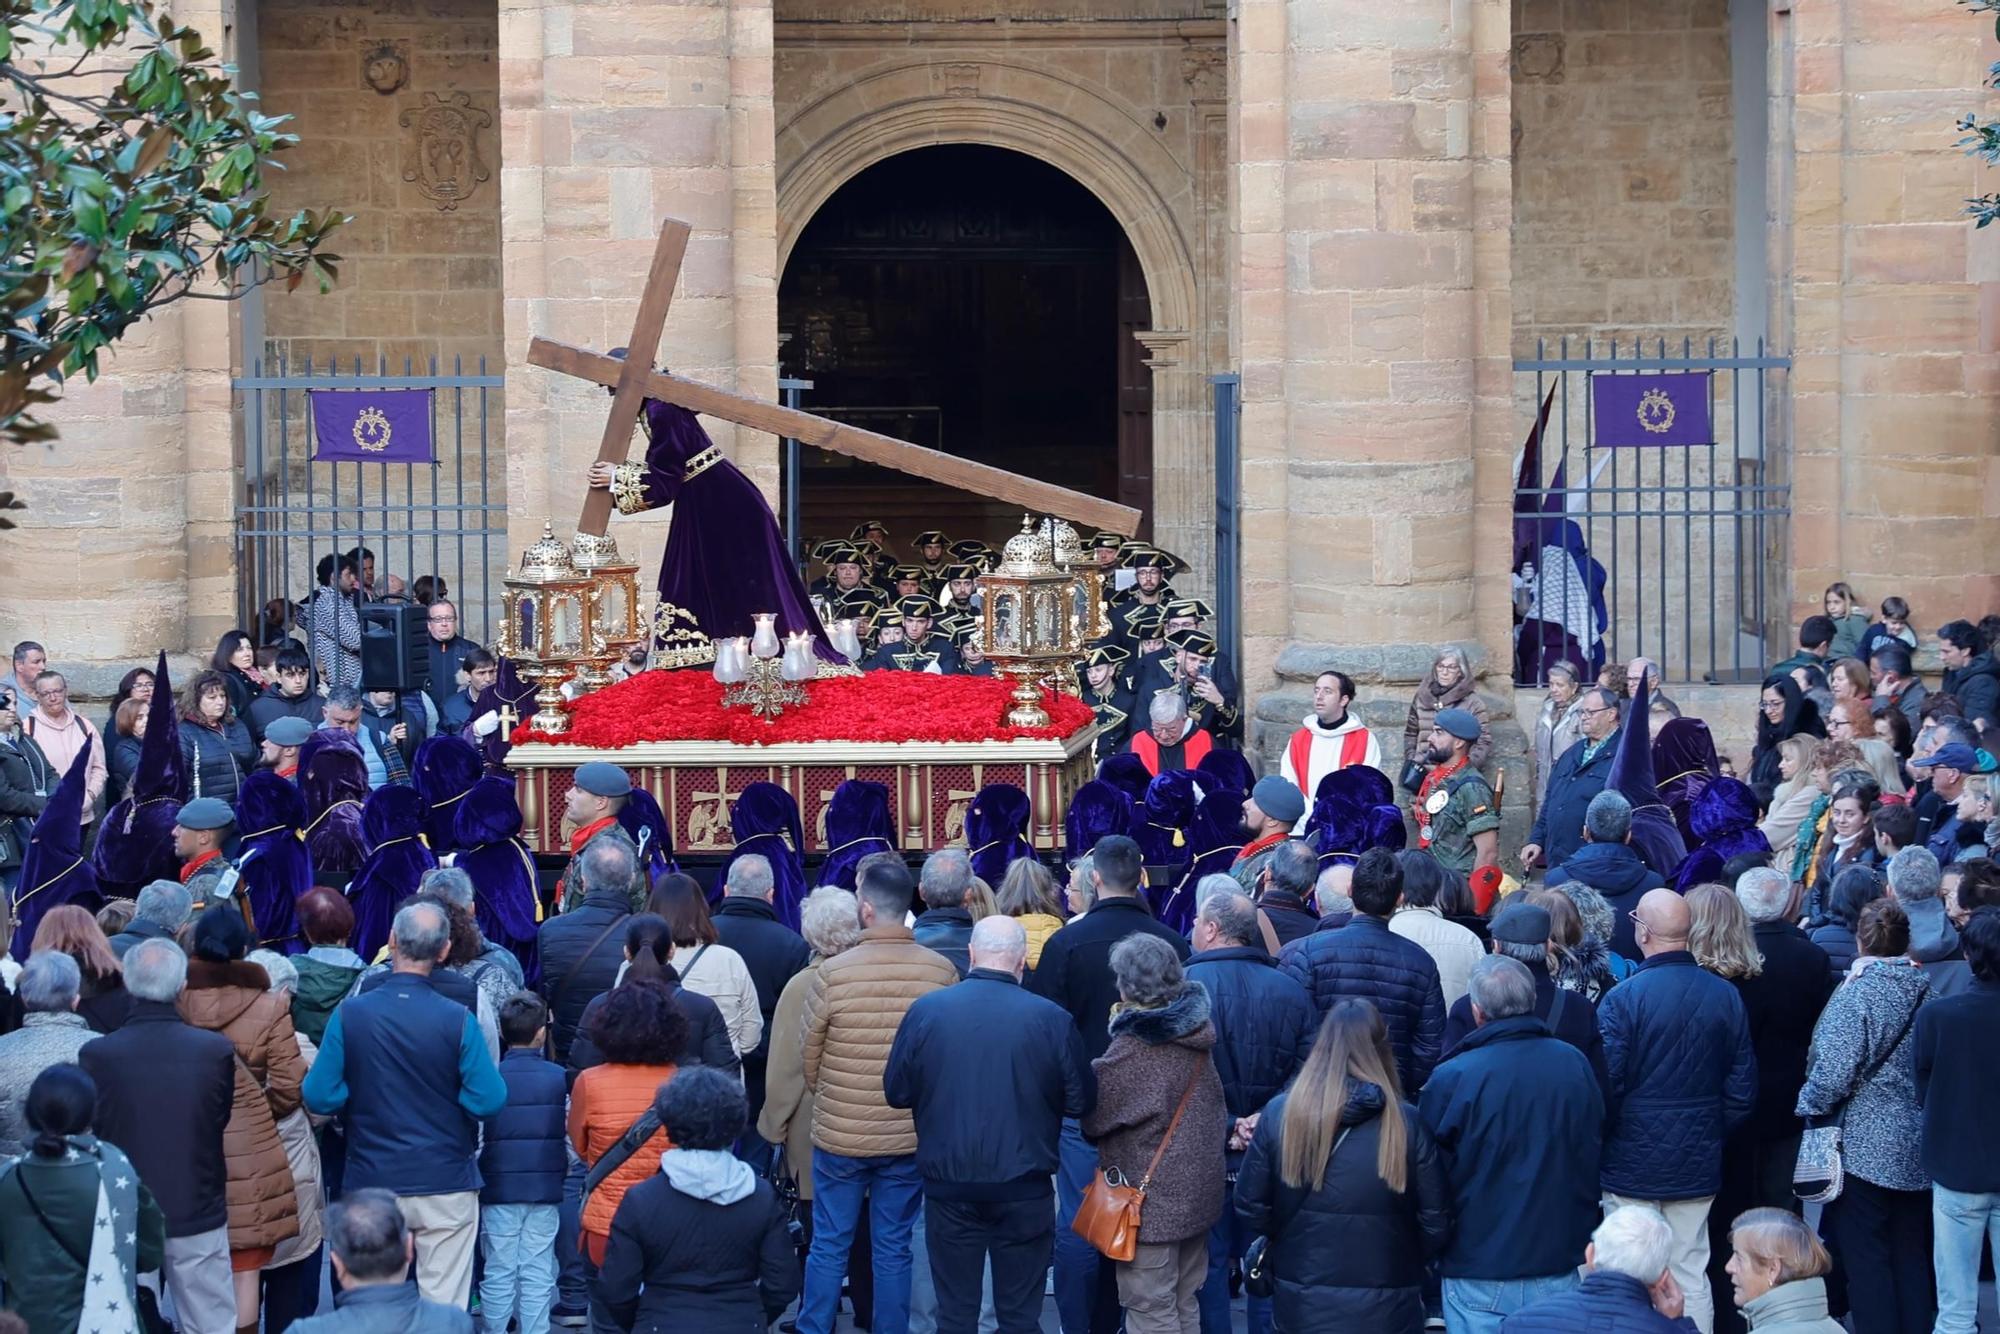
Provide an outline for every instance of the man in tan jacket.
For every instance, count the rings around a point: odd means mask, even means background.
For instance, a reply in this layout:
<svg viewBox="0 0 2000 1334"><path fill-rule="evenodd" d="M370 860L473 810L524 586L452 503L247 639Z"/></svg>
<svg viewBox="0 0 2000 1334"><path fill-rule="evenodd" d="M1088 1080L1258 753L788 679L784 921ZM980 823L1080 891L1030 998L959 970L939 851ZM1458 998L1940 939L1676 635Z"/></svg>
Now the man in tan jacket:
<svg viewBox="0 0 2000 1334"><path fill-rule="evenodd" d="M911 1112L888 1106L882 1077L898 1029L912 1002L959 980L956 967L942 955L917 943L905 922L915 890L909 871L895 854L877 854L861 861L856 888L862 934L858 944L818 966L806 998L803 1052L805 1082L814 1092L813 1134L814 1227L798 1321L798 1334L832 1334L841 1284L864 1196L871 1211L875 1291L874 1334L908 1334L911 1285L911 1237L922 1207L921 1178L915 1159L916 1137Z"/></svg>

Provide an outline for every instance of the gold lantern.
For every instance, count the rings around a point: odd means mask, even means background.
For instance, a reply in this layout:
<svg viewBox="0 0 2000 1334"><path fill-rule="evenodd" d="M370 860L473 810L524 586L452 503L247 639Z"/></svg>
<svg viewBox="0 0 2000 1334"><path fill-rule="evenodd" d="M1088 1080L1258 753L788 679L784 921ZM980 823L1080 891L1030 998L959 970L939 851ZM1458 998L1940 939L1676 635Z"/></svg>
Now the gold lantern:
<svg viewBox="0 0 2000 1334"><path fill-rule="evenodd" d="M1074 579L1070 600L1073 638L1079 649L1109 634L1111 629L1104 593L1104 576L1093 555L1083 544L1075 529L1065 521L1051 517L1043 521L1042 533L1050 541L1053 564ZM1061 675L1060 688L1081 694L1073 666Z"/></svg>
<svg viewBox="0 0 2000 1334"><path fill-rule="evenodd" d="M997 672L1016 681L1008 724L1019 727L1046 727L1050 720L1041 705L1040 685L1066 666L1072 673L1081 649L1073 613L1073 578L1055 565L1052 538L1037 530L1033 516L1026 516L1021 532L1007 542L998 568L980 577L982 648Z"/></svg>
<svg viewBox="0 0 2000 1334"><path fill-rule="evenodd" d="M497 651L515 662L517 675L538 687L535 696L538 710L529 721L535 729L550 733L567 732L569 723L560 686L592 659L602 660L606 648L591 617L592 576L578 571L567 547L553 536L552 524L545 523L543 536L524 551L518 569L504 578L505 610L498 636Z"/></svg>
<svg viewBox="0 0 2000 1334"><path fill-rule="evenodd" d="M604 658L581 664L576 677L578 690L587 691L614 683L608 667L623 659L647 634L640 617L637 581L639 566L623 557L611 536L578 532L571 545L572 562L578 572L591 578L590 615L597 634L603 640Z"/></svg>

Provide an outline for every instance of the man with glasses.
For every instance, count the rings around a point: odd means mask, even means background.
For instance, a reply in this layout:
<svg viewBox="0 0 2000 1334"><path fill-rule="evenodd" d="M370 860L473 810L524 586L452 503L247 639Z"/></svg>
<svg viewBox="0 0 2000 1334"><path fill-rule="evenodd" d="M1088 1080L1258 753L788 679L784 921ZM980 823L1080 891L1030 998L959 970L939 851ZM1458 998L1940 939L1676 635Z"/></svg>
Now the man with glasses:
<svg viewBox="0 0 2000 1334"><path fill-rule="evenodd" d="M1525 871L1542 864L1561 866L1582 844L1585 816L1592 799L1604 789L1616 756L1620 713L1619 701L1612 692L1601 687L1585 692L1574 707L1582 736L1556 761L1527 843L1519 854Z"/></svg>
<svg viewBox="0 0 2000 1334"><path fill-rule="evenodd" d="M459 635L457 610L452 602L441 599L432 602L426 609L427 644L430 673L426 691L441 714L446 700L460 687L459 675L467 655L479 646Z"/></svg>
<svg viewBox="0 0 2000 1334"><path fill-rule="evenodd" d="M1606 1066L1620 1109L1608 1130L1600 1163L1604 1212L1639 1203L1661 1212L1673 1234L1667 1263L1685 1298L1686 1314L1704 1334L1712 1329L1714 1306L1708 1280L1708 1215L1719 1187L1723 1144L1730 1131L1749 1117L1755 1105L1757 1074L1746 1011L1732 983L1700 967L1689 947L1692 911L1680 894L1665 888L1648 892L1629 916L1644 963L1603 998L1598 1015Z"/></svg>

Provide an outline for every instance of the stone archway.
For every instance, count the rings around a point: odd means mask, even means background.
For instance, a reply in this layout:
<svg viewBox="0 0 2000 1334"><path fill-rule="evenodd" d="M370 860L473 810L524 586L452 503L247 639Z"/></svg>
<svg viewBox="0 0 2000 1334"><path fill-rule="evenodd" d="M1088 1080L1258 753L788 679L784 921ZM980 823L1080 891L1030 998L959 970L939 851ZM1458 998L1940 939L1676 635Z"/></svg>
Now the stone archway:
<svg viewBox="0 0 2000 1334"><path fill-rule="evenodd" d="M1193 216L1193 175L1134 113L1088 87L1041 70L995 61L901 63L863 76L800 108L777 129L777 230L780 273L807 222L840 186L871 165L911 149L941 144L981 144L1011 149L1057 167L1089 190L1118 221L1137 255L1151 302L1153 330L1141 336L1153 374L1154 538L1194 564L1199 588L1212 589L1214 461L1200 338L1200 304L1192 248L1182 221Z"/></svg>

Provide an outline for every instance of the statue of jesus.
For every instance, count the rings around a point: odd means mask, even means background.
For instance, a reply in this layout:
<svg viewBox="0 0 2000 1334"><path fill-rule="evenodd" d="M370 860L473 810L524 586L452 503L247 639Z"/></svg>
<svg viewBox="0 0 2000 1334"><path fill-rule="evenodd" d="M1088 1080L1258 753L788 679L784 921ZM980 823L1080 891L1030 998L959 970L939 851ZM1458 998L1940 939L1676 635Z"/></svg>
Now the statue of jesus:
<svg viewBox="0 0 2000 1334"><path fill-rule="evenodd" d="M659 576L659 606L683 613L710 642L752 635L755 613L774 612L779 633L810 631L820 660L844 666L848 661L832 647L764 495L709 438L692 411L648 397L641 413L649 442L644 462L594 463L588 475L591 488L608 488L619 513L630 514L670 505L674 508Z"/></svg>

